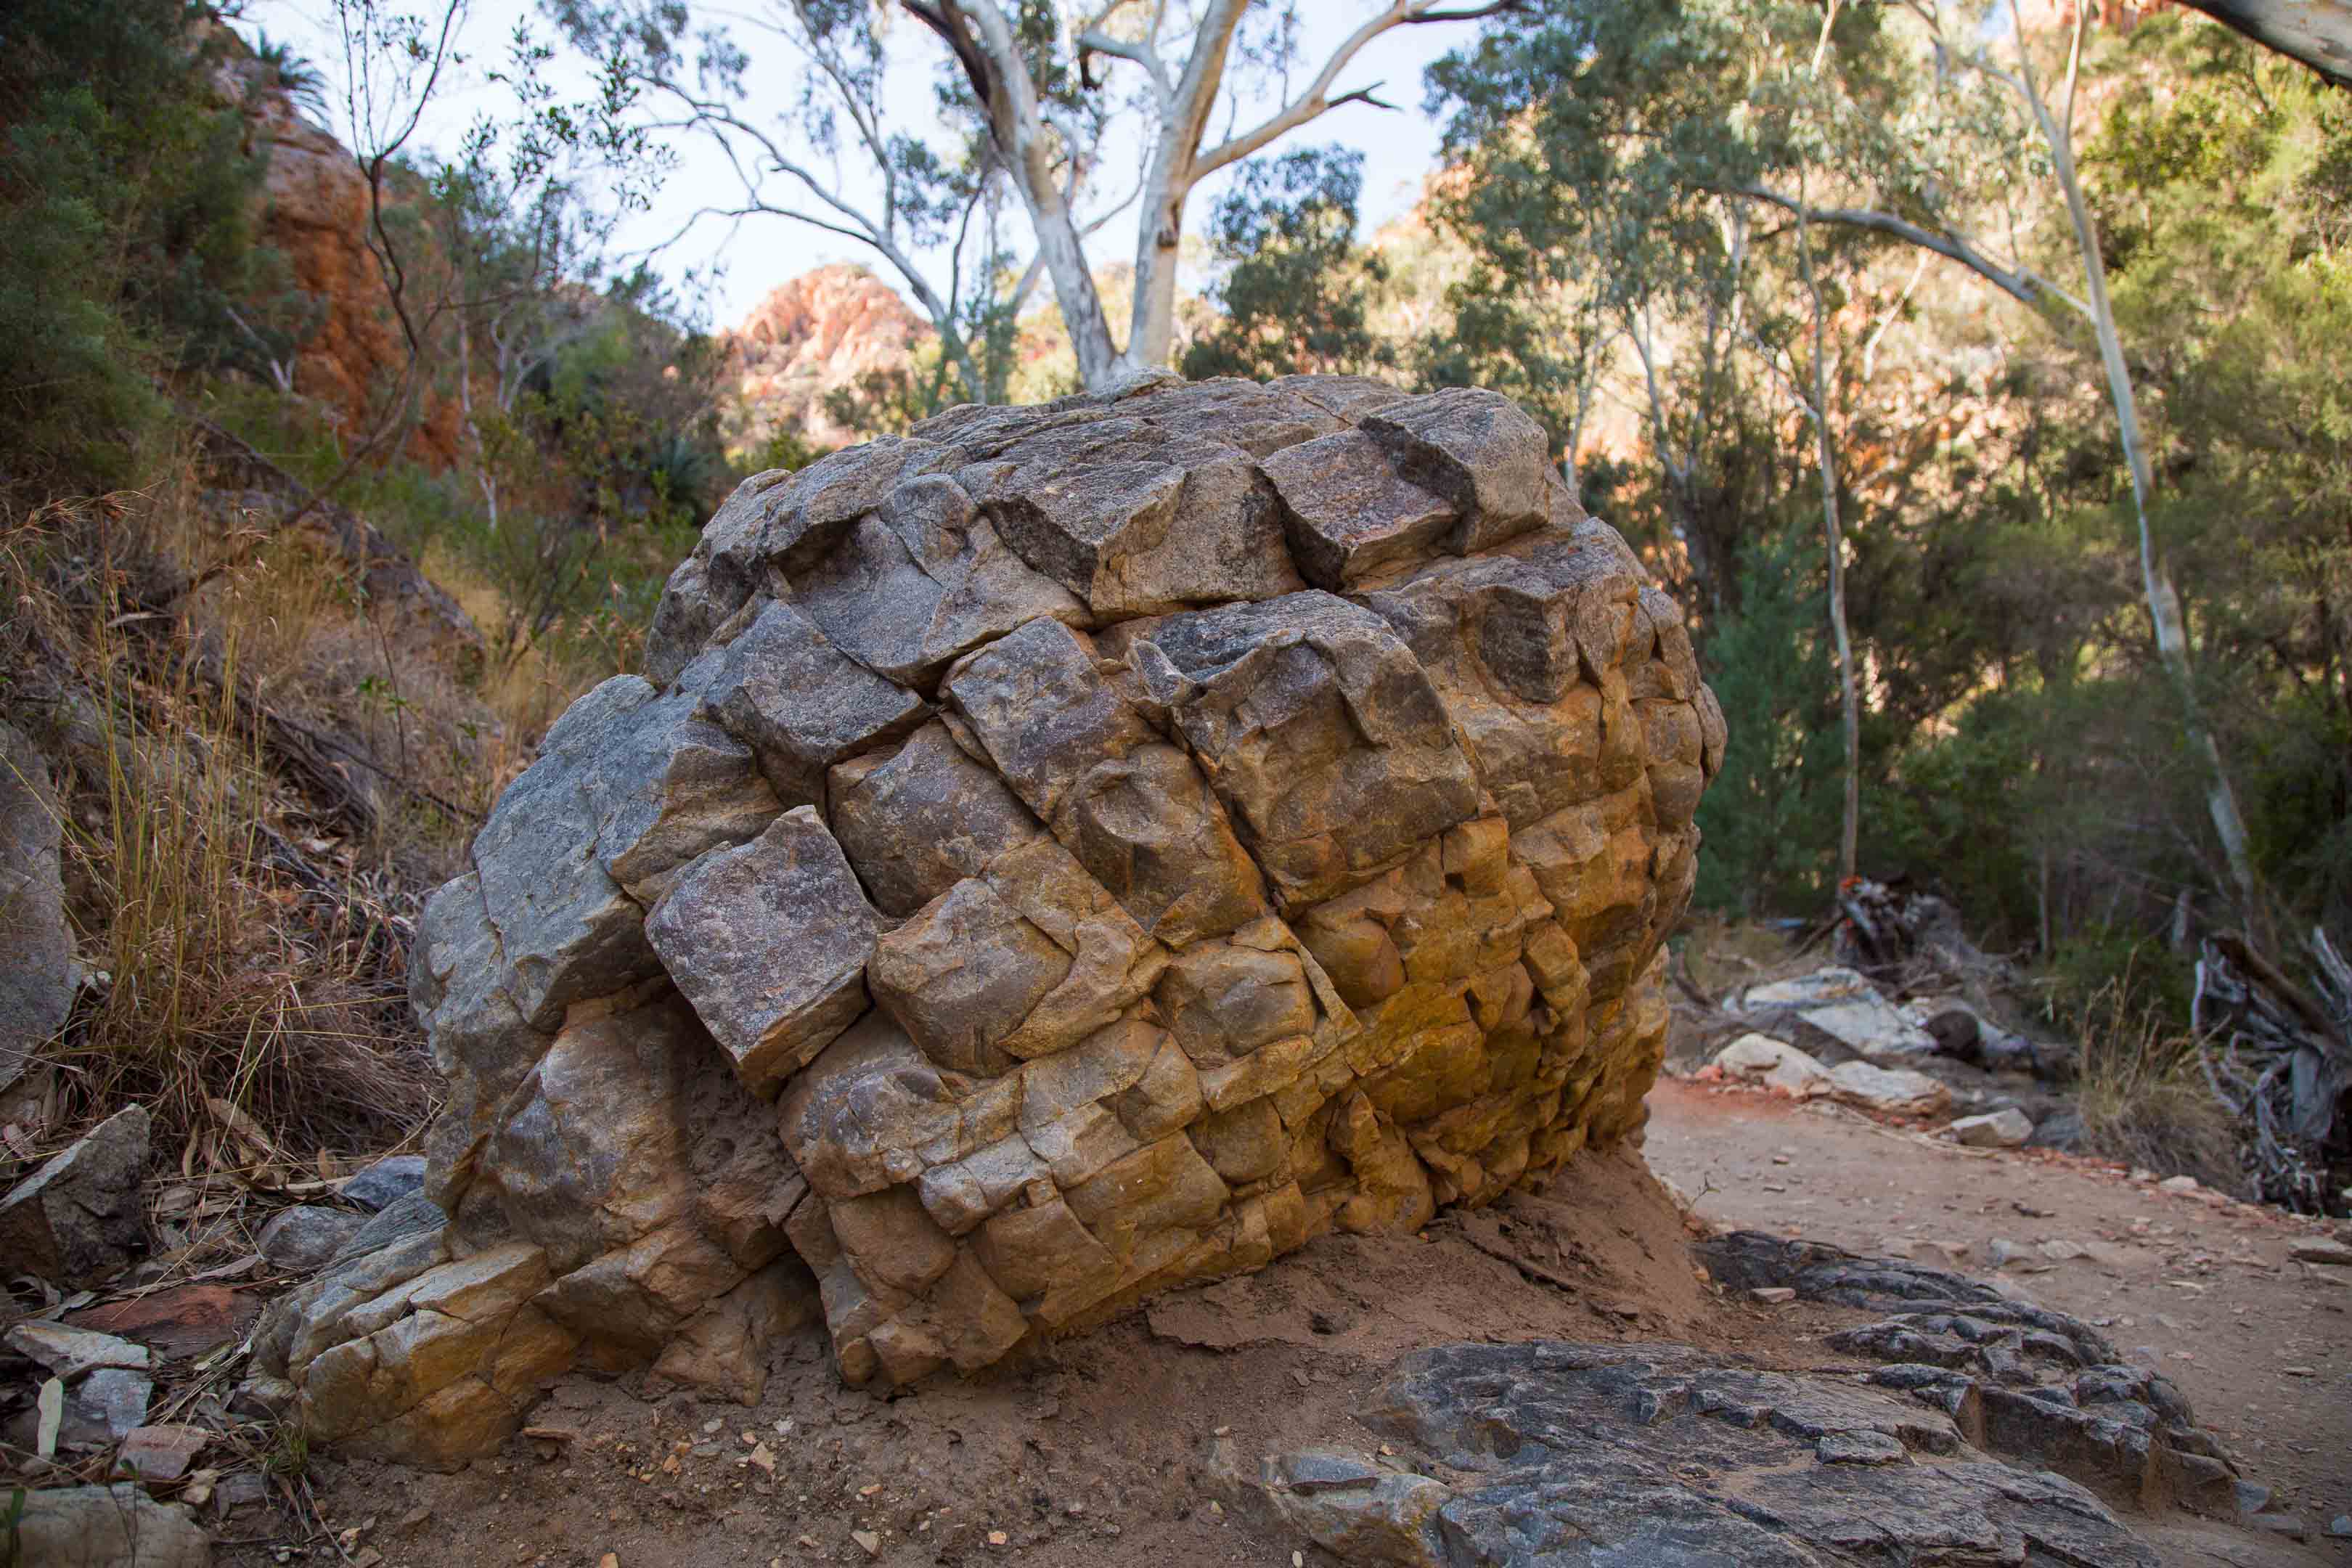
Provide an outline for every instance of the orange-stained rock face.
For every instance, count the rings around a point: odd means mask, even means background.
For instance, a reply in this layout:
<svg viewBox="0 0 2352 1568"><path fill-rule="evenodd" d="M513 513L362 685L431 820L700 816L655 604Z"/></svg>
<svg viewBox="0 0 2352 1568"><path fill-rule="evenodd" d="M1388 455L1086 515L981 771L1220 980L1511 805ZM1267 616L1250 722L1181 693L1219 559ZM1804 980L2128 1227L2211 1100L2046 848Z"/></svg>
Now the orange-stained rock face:
<svg viewBox="0 0 2352 1568"><path fill-rule="evenodd" d="M795 429L816 447L840 446L855 438L855 434L831 418L823 406L825 395L850 385L866 373L902 366L913 350L932 336L931 329L886 284L861 265L834 264L803 274L775 288L728 336L742 412L738 439L754 447L779 429Z"/></svg>
<svg viewBox="0 0 2352 1568"><path fill-rule="evenodd" d="M242 49L217 68L215 80L223 96L241 104L255 150L267 155L261 237L286 256L296 285L313 302L316 317L297 354L293 390L339 419L347 437L364 437L405 363L406 349L370 243L370 184L350 151L329 131L312 121L274 85L250 86L264 68ZM428 398L422 421L410 444L411 455L440 465L454 461L459 449L458 409L453 398ZM430 274L430 258L411 258L410 264L420 277ZM388 203L403 200L400 180L385 191Z"/></svg>

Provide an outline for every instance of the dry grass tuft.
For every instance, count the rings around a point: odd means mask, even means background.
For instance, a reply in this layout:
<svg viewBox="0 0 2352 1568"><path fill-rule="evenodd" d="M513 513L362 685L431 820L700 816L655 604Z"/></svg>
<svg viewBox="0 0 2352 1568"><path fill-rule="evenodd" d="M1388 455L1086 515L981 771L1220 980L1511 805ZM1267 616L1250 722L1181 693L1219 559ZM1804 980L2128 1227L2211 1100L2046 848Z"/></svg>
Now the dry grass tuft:
<svg viewBox="0 0 2352 1568"><path fill-rule="evenodd" d="M2188 1173L2208 1186L2228 1192L2243 1191L2242 1130L2208 1088L2200 1065L2200 1047L2195 1037L2168 1026L2163 1010L2152 1001L2137 1004L2127 976L2108 981L2084 1008L2078 1109L2089 1151L2166 1175Z"/></svg>
<svg viewBox="0 0 2352 1568"><path fill-rule="evenodd" d="M327 576L284 542L254 541L205 515L192 473L147 490L55 505L0 525L0 587L13 611L0 650L0 706L44 743L58 768L69 909L92 979L64 1036L44 1053L57 1078L44 1144L131 1100L149 1105L164 1150L210 1148L215 1163L247 1161L237 1127L262 1127L288 1156L380 1148L405 1138L432 1110L437 1082L406 1008L406 919L424 889L389 872L381 849L339 843L271 768L250 702L297 691L316 674L316 649L350 619Z"/></svg>

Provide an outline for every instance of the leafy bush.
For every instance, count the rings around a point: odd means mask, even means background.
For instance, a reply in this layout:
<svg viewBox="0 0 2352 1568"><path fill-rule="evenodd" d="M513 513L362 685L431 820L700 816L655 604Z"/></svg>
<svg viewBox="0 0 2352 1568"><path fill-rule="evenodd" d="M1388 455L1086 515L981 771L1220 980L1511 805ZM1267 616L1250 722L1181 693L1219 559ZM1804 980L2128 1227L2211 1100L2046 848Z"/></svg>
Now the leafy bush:
<svg viewBox="0 0 2352 1568"><path fill-rule="evenodd" d="M1822 591L1815 580L1819 545L1792 530L1751 552L1741 576L1740 608L1718 620L1705 643L1708 679L1724 710L1729 735L1723 769L1703 798L1697 816L1706 850L1700 858L1696 901L1704 908L1746 915L1821 907L1834 870L1841 753L1832 649L1827 646Z"/></svg>

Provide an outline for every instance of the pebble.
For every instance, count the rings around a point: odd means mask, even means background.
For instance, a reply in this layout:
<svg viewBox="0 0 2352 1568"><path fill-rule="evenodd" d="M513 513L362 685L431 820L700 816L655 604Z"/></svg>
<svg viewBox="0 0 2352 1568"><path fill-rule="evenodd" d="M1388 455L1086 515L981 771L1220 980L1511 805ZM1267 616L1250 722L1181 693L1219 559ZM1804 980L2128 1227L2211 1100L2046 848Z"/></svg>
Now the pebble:
<svg viewBox="0 0 2352 1568"><path fill-rule="evenodd" d="M2329 1523L2326 1532L2330 1537L2347 1539L2352 1539L2352 1513L2336 1515Z"/></svg>
<svg viewBox="0 0 2352 1568"><path fill-rule="evenodd" d="M2340 1241L2320 1238L2297 1241L2289 1247L2289 1255L2293 1259L2309 1263L2352 1267L2352 1246Z"/></svg>
<svg viewBox="0 0 2352 1568"><path fill-rule="evenodd" d="M1763 1304L1773 1305L1785 1304L1795 1300L1797 1293L1793 1288L1784 1287L1760 1287L1752 1289L1749 1292L1752 1299Z"/></svg>
<svg viewBox="0 0 2352 1568"><path fill-rule="evenodd" d="M864 1551L869 1558L878 1555L882 1543L879 1534L863 1530L851 1531L851 1540Z"/></svg>
<svg viewBox="0 0 2352 1568"><path fill-rule="evenodd" d="M2158 1191L2179 1194L2193 1194L2199 1191L2200 1185L2193 1176L2183 1174L2168 1178L2157 1184Z"/></svg>
<svg viewBox="0 0 2352 1568"><path fill-rule="evenodd" d="M2012 1107L1995 1112L1960 1118L1950 1124L1949 1131L1958 1142L1967 1146L1987 1148L2015 1148L2023 1146L2033 1133L2035 1124L2021 1111Z"/></svg>

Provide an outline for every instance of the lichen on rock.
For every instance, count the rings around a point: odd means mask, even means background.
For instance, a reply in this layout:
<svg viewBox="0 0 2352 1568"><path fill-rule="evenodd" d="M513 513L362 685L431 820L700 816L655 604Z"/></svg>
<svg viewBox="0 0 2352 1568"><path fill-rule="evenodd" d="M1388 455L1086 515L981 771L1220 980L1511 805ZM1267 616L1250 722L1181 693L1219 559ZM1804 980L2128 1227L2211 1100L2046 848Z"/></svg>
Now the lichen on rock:
<svg viewBox="0 0 2352 1568"><path fill-rule="evenodd" d="M744 483L669 582L640 678L607 682L562 720L421 922L415 999L453 1094L428 1147L446 1228L338 1265L279 1310L260 1347L321 1431L436 1463L499 1437L556 1369L641 1366L739 1396L757 1381L759 1336L820 1309L845 1380L891 1384L990 1363L1176 1285L1257 1267L1321 1234L1415 1228L1443 1205L1485 1203L1636 1128L1664 1045L1661 945L1693 886L1697 795L1721 763L1724 726L1675 610L1612 529L1584 514L1549 465L1541 429L1505 398L1466 389L1412 398L1351 377L1192 384L1162 376L1033 409L955 409L898 437Z"/></svg>

